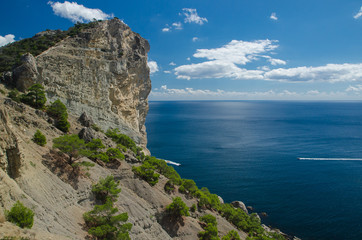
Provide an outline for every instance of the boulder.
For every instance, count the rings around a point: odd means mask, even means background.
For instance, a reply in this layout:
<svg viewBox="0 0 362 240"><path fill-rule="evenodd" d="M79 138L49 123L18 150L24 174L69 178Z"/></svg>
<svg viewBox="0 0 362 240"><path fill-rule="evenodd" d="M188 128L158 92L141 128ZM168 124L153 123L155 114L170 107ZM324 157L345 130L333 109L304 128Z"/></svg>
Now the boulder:
<svg viewBox="0 0 362 240"><path fill-rule="evenodd" d="M96 133L93 129L86 127L82 129L81 130L78 134L79 138L84 140L86 144L87 143L91 141L91 140L96 138Z"/></svg>
<svg viewBox="0 0 362 240"><path fill-rule="evenodd" d="M224 204L224 199L223 201L222 197L218 196L218 198L221 204Z"/></svg>
<svg viewBox="0 0 362 240"><path fill-rule="evenodd" d="M239 208L243 210L244 212L248 214L248 211L245 204L243 202L239 201L235 201L230 204L236 208Z"/></svg>
<svg viewBox="0 0 362 240"><path fill-rule="evenodd" d="M33 55L29 53L27 53L23 55L22 54L21 59L22 65L18 67L13 70L13 79L18 90L23 91L23 92L31 86L36 83L39 74L37 66L37 63Z"/></svg>
<svg viewBox="0 0 362 240"><path fill-rule="evenodd" d="M88 116L86 112L83 112L78 120L84 127L91 127L94 123L92 119Z"/></svg>

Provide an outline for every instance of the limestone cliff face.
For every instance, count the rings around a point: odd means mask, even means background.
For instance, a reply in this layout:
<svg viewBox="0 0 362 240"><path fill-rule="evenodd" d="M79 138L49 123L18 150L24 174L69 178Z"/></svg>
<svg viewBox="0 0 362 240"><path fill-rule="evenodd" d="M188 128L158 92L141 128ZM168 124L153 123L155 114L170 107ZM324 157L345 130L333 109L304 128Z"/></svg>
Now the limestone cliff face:
<svg viewBox="0 0 362 240"><path fill-rule="evenodd" d="M48 101L60 99L75 116L85 112L105 131L110 127L117 128L134 139L138 143L145 147L147 142L144 123L148 110L148 103L147 98L151 88L151 82L149 76L149 69L147 65L147 53L150 49L147 41L131 30L128 26L118 19L113 19L108 21L98 22L95 27L84 30L75 37L68 37L54 46L33 59L31 56L24 57L24 65L14 70L14 77L17 85L20 89L28 87L32 81L42 83L46 89Z"/></svg>

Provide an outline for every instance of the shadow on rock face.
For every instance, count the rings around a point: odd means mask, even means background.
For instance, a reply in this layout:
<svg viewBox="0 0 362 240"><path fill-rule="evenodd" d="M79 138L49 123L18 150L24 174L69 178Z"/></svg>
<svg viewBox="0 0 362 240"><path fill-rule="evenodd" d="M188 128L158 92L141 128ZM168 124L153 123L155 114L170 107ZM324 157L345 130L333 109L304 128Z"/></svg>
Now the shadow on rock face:
<svg viewBox="0 0 362 240"><path fill-rule="evenodd" d="M166 232L173 238L178 236L178 233L179 229L185 225L183 217L175 217L166 213L158 213L156 216L159 223Z"/></svg>

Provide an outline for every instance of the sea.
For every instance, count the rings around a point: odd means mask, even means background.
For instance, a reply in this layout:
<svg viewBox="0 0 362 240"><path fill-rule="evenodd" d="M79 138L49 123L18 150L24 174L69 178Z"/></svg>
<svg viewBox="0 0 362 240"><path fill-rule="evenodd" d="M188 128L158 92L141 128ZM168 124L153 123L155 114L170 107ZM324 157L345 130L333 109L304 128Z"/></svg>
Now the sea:
<svg viewBox="0 0 362 240"><path fill-rule="evenodd" d="M182 178L193 179L199 187L206 187L212 192L222 197L225 202L242 201L248 206L252 206L256 213L266 212L267 216L262 218L263 223L305 240L362 240L362 161L349 159L362 159L362 102L346 102L253 101L151 101L146 123L148 138L148 147L153 156L181 163L180 167L174 166ZM338 160L313 160L317 158L332 158ZM299 158L312 158L312 160L302 160Z"/></svg>

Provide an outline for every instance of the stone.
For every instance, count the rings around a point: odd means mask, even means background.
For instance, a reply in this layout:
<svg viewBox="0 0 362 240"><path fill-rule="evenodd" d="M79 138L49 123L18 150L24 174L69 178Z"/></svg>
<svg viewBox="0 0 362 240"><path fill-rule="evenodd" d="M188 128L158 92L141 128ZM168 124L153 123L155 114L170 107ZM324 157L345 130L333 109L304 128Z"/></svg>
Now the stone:
<svg viewBox="0 0 362 240"><path fill-rule="evenodd" d="M259 214L263 217L268 217L268 214L266 212L262 212Z"/></svg>
<svg viewBox="0 0 362 240"><path fill-rule="evenodd" d="M88 116L86 112L83 112L79 119L77 120L85 127L91 127L94 123L92 119Z"/></svg>
<svg viewBox="0 0 362 240"><path fill-rule="evenodd" d="M84 140L86 144L87 143L91 141L96 138L96 133L93 129L86 127L82 129L81 130L78 134L79 138Z"/></svg>
<svg viewBox="0 0 362 240"><path fill-rule="evenodd" d="M254 208L252 206L247 206L248 211L252 211L250 212L254 211Z"/></svg>
<svg viewBox="0 0 362 240"><path fill-rule="evenodd" d="M248 211L244 203L240 201L234 201L230 204L236 208L240 208L241 209L246 213L248 214Z"/></svg>
<svg viewBox="0 0 362 240"><path fill-rule="evenodd" d="M37 82L38 76L39 74L36 60L32 54L28 53L22 55L21 58L22 65L14 69L12 74L15 85L17 89L24 92L31 86Z"/></svg>
<svg viewBox="0 0 362 240"><path fill-rule="evenodd" d="M224 204L224 201L222 197L220 196L218 196L218 198L221 204Z"/></svg>

